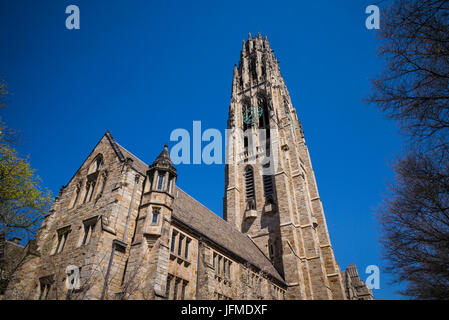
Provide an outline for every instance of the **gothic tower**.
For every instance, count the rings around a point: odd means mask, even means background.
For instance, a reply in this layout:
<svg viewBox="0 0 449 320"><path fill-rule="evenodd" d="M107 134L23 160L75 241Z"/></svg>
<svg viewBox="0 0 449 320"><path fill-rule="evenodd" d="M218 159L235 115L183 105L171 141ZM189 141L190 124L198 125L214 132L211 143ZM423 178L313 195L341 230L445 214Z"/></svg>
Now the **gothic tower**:
<svg viewBox="0 0 449 320"><path fill-rule="evenodd" d="M229 109L227 147L225 177L224 218L242 232L248 235L269 258L288 284L287 299L345 299L344 290L339 267L335 259L328 232L324 213L303 132L275 57L266 37L263 39L259 33L256 37L249 36L248 42L243 41L239 65L234 67L231 101Z"/></svg>

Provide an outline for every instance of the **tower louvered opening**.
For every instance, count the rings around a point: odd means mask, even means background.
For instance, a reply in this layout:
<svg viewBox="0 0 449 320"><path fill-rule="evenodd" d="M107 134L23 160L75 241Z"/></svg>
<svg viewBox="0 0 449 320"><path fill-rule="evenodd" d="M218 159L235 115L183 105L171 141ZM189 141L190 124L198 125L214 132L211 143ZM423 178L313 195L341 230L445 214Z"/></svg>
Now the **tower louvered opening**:
<svg viewBox="0 0 449 320"><path fill-rule="evenodd" d="M245 172L245 177L246 195L246 199L248 204L251 204L255 202L255 195L254 176L253 169L250 167L246 167ZM249 208L252 209L254 208Z"/></svg>
<svg viewBox="0 0 449 320"><path fill-rule="evenodd" d="M272 176L270 175L263 175L264 194L265 194L266 199L272 199L273 189Z"/></svg>

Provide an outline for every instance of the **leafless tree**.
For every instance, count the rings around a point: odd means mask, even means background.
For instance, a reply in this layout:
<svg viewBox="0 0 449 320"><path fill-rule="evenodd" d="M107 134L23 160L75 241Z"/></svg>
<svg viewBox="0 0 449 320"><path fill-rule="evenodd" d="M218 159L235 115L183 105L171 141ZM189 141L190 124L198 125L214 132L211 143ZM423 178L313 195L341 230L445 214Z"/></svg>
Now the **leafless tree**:
<svg viewBox="0 0 449 320"><path fill-rule="evenodd" d="M388 262L387 271L391 272L398 282L406 281L407 287L401 293L416 299L449 299L449 0L396 0L391 2L388 8L382 7L380 37L382 43L380 54L385 60L385 69L376 79L372 80L373 88L372 94L367 98L367 102L376 106L390 118L397 121L402 131L408 138L408 154L400 157L393 164L396 178L389 188L389 192L378 212L378 216L382 231L381 238L384 256Z"/></svg>
<svg viewBox="0 0 449 320"><path fill-rule="evenodd" d="M396 181L390 188L391 193L379 211L379 220L382 226L383 234L382 241L384 253L389 262L387 270L394 274L398 281L407 281L407 287L402 292L403 294L417 299L449 299L449 161L448 157L441 157L441 152L437 156L412 153L403 159L397 160L394 165L396 176Z"/></svg>
<svg viewBox="0 0 449 320"><path fill-rule="evenodd" d="M397 120L404 133L411 137L413 141L429 142L433 147L448 143L449 119L449 1L443 0L396 0L389 8L382 8L381 25L379 33L382 43L380 50L380 55L385 61L385 69L376 79L372 80L373 91L366 101L377 106L392 119Z"/></svg>

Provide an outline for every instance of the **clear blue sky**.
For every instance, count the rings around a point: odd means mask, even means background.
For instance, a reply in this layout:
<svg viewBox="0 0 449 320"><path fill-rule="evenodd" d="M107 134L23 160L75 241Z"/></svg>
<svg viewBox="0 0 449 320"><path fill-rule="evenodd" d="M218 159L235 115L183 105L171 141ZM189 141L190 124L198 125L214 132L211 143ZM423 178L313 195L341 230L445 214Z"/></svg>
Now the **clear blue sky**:
<svg viewBox="0 0 449 320"><path fill-rule="evenodd" d="M125 1L33 1L0 1L0 74L8 83L13 94L9 99L9 109L0 113L7 125L22 132L20 154L27 155L43 180L43 184L56 194L61 186L66 184L106 130L110 130L116 140L134 154L149 164L169 141L171 131L176 128L192 129L192 121L201 119L203 129L212 128L225 130L230 96L233 66L238 63L242 40L259 31L268 38L278 60L303 128L310 151L336 257L342 269L355 262L363 279L367 265L383 265L378 244L378 226L373 215L374 208L380 203L386 184L393 176L387 162L401 151L402 142L394 123L384 119L378 111L365 105L361 100L370 90L368 78L375 76L382 69L382 61L378 60L376 32L365 29L365 9L371 1L145 1L141 0ZM178 185L218 214L222 215L222 199L224 191L224 165L178 165ZM71 4L79 5L81 13L81 30L65 29L65 7ZM373 291L377 299L401 299L389 282L390 276L381 272L381 289Z"/></svg>

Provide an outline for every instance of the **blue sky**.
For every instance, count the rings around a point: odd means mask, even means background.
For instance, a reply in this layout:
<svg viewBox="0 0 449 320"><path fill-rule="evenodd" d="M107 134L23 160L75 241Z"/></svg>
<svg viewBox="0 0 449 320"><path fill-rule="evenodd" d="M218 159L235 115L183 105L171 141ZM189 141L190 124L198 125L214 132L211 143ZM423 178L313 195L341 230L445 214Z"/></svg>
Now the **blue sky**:
<svg viewBox="0 0 449 320"><path fill-rule="evenodd" d="M259 31L268 38L280 63L280 67L304 130L326 215L331 238L337 259L342 269L355 262L363 280L367 276L364 272L368 264L381 266L381 289L373 291L377 299L400 299L395 286L389 285L390 276L383 273L378 242L378 226L373 215L375 207L380 203L386 184L393 177L388 162L401 152L402 140L394 123L383 118L379 111L364 104L361 100L370 90L369 78L374 77L382 69L382 61L378 59L376 31L365 29L365 8L372 3L368 1L157 1L50 1L0 1L0 74L8 83L13 95L8 99L9 108L1 113L3 120L11 127L20 131L23 136L19 148L21 155L29 155L32 166L37 169L44 185L56 194L61 186L65 185L107 129L119 143L147 163L153 162L165 143L174 144L168 140L173 129L182 128L192 131L192 121L201 120L203 130L210 128L225 129L230 98L233 66L238 63L242 40ZM178 165L178 185L221 216L224 188L224 165ZM81 30L65 29L65 7L71 4L79 5L81 15Z"/></svg>

